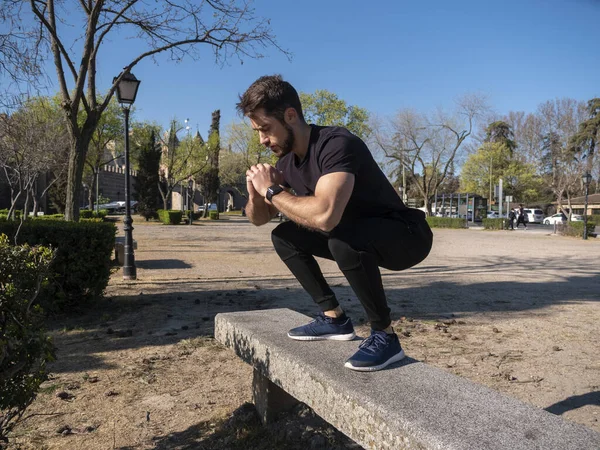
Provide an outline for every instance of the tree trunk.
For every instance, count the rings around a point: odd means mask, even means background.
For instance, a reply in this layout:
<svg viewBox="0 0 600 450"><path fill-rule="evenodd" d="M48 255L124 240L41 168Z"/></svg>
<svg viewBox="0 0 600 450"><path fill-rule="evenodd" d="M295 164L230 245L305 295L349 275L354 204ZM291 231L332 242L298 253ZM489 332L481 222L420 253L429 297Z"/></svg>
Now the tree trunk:
<svg viewBox="0 0 600 450"><path fill-rule="evenodd" d="M65 211L65 221L79 221L79 209L78 204L81 191L81 186L86 153L89 145L91 132L81 134L78 138L74 139L74 142L70 150L69 157L66 204Z"/></svg>

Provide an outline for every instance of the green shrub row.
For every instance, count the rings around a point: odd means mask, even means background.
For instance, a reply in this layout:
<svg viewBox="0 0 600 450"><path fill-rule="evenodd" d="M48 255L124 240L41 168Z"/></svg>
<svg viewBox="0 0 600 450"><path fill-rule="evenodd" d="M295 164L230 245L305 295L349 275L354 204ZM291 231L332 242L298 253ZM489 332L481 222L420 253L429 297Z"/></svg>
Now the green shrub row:
<svg viewBox="0 0 600 450"><path fill-rule="evenodd" d="M54 359L54 347L50 338L46 336L44 329L44 316L37 297L46 280L54 255L52 250L45 247L11 246L6 235L0 234L0 306L0 448L6 442L8 434L34 399L41 383L47 379L47 362Z"/></svg>
<svg viewBox="0 0 600 450"><path fill-rule="evenodd" d="M484 218L482 220L483 226L485 230L503 230L508 228L509 224L509 220L502 218Z"/></svg>
<svg viewBox="0 0 600 450"><path fill-rule="evenodd" d="M64 215L62 214L51 214L49 215L38 216L33 219L35 220L64 220Z"/></svg>
<svg viewBox="0 0 600 450"><path fill-rule="evenodd" d="M169 225L176 225L180 224L182 219L183 213L179 210L161 210L163 209L157 211L159 220L164 224Z"/></svg>
<svg viewBox="0 0 600 450"><path fill-rule="evenodd" d="M108 215L108 210L104 209L102 209L97 212L93 210L80 210L79 215L80 218L88 219L95 218L100 218L102 219Z"/></svg>
<svg viewBox="0 0 600 450"><path fill-rule="evenodd" d="M583 237L584 227L584 222L570 222L561 226L560 223L557 227L557 231L561 234L568 236L579 237ZM590 221L588 217L587 230L589 235L594 232L596 226L595 221Z"/></svg>
<svg viewBox="0 0 600 450"><path fill-rule="evenodd" d="M110 222L98 222L102 219L87 219L94 221L68 222L56 220L36 220L24 222L18 233L17 244L27 243L32 246L38 245L47 246L57 250L50 269L50 283L42 290L41 297L46 308L58 311L80 304L88 303L102 296L110 278L111 258L115 240L116 226ZM15 221L0 222L0 233L6 234L12 243L20 223Z"/></svg>
<svg viewBox="0 0 600 450"><path fill-rule="evenodd" d="M219 212L217 211L212 210L210 211L209 212L209 219L212 220L218 220L219 218Z"/></svg>
<svg viewBox="0 0 600 450"><path fill-rule="evenodd" d="M431 228L450 228L459 229L467 227L465 219L459 218L437 217L429 216L425 219Z"/></svg>

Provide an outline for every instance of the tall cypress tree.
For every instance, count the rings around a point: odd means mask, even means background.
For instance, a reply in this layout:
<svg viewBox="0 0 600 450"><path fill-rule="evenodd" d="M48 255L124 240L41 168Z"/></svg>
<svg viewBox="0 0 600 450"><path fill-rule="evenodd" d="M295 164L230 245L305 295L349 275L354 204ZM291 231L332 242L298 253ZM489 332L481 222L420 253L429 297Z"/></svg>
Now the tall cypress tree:
<svg viewBox="0 0 600 450"><path fill-rule="evenodd" d="M154 130L152 130L146 141L141 147L139 157L139 168L137 176L135 180L136 195L138 200L137 210L146 220L156 216L160 197L158 185L159 181L159 167L161 155L160 147L157 145Z"/></svg>

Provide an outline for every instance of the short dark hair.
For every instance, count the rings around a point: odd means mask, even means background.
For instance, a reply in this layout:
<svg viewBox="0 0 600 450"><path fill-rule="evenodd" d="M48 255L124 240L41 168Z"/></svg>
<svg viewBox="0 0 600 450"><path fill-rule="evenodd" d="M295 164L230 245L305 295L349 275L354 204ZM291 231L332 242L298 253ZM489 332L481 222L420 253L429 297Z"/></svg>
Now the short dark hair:
<svg viewBox="0 0 600 450"><path fill-rule="evenodd" d="M238 112L244 115L251 115L259 109L264 109L267 115L277 118L280 122L284 123L284 113L287 108L294 108L303 122L304 120L301 103L296 89L289 83L283 80L282 75L271 75L269 76L263 76L258 79L248 88L244 94L239 96L240 101L236 104Z"/></svg>

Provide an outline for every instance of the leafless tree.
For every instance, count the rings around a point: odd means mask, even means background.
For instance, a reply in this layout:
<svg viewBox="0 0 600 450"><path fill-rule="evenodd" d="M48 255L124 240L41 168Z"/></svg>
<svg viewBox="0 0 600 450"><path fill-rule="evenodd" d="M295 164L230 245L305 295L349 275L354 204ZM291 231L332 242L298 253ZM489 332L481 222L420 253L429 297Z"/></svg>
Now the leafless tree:
<svg viewBox="0 0 600 450"><path fill-rule="evenodd" d="M411 184L418 188L428 212L431 213L430 198L443 183L451 172L453 166L461 155L465 142L473 132L476 120L488 109L485 98L479 95L468 95L458 100L455 112L449 114L441 110L433 114L427 115L408 109L399 111L397 115L375 131L375 140L397 172L404 170Z"/></svg>
<svg viewBox="0 0 600 450"><path fill-rule="evenodd" d="M78 220L79 212L76 203L81 186L85 157L91 137L101 116L108 105L122 77L129 72L141 61L165 52L176 62L188 57L196 59L201 57L200 48L211 47L217 63L222 64L233 56L241 60L245 58L260 58L266 48L274 47L286 53L277 44L272 33L269 20L256 16L249 0L175 0L152 2L141 0L71 0L67 1L45 0L4 0L0 5L0 20L14 41L19 41L37 50L27 56L36 64L49 53L52 58L62 99L62 106L70 139L67 198L65 216L67 220ZM119 40L134 39L144 49L119 67L125 67L99 102L97 90L97 60L105 42L118 35ZM70 39L72 28L83 28L83 34L75 41ZM83 113L86 120L79 120Z"/></svg>
<svg viewBox="0 0 600 450"><path fill-rule="evenodd" d="M33 212L37 212L39 201L65 169L66 165L64 139L65 135L62 118L47 114L43 105L39 103L35 104L30 103L11 115L1 115L0 120L0 167L9 186L11 194L11 205L8 216L13 216L14 210L20 198L25 194L23 217L26 218L31 204L33 203ZM51 174L53 178L47 184L39 197L37 191L37 183L41 176Z"/></svg>

